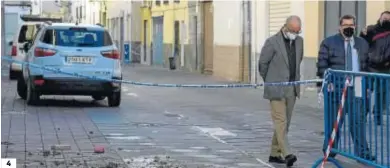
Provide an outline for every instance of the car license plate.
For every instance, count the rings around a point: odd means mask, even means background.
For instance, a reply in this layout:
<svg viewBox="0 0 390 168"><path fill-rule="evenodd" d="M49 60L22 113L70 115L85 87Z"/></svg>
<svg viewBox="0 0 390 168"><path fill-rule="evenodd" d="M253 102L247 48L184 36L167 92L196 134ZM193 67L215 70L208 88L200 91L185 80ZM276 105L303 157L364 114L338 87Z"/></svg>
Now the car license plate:
<svg viewBox="0 0 390 168"><path fill-rule="evenodd" d="M77 57L67 57L67 63L74 64L72 63L83 64L92 64L92 58L90 57L81 57L75 56Z"/></svg>

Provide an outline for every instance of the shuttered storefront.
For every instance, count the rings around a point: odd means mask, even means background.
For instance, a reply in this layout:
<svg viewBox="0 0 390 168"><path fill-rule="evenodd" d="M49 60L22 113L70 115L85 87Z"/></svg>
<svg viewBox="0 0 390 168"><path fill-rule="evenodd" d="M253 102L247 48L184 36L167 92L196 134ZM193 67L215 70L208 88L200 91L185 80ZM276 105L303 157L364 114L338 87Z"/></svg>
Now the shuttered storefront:
<svg viewBox="0 0 390 168"><path fill-rule="evenodd" d="M291 2L283 1L268 1L269 5L269 34L270 36L275 34L278 32L285 22L286 18L290 15L291 11Z"/></svg>

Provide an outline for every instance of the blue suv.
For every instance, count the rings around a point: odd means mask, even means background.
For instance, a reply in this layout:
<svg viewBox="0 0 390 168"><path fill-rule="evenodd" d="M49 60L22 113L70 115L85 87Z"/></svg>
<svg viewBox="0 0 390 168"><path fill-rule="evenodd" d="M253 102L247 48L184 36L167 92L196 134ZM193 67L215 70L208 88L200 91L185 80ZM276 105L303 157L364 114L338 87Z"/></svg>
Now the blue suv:
<svg viewBox="0 0 390 168"><path fill-rule="evenodd" d="M45 23L41 28L31 43L27 43L23 46L26 53L25 61L30 63L57 69L67 72L112 79L122 80L122 74L120 58L120 54L111 37L107 30L101 25L82 24L66 23ZM23 69L23 77L18 79L17 88L18 95L26 101L28 105L34 105L38 103L41 95L87 95L96 100L102 100L108 97L108 105L111 107L119 106L121 101L121 84L107 81L89 79L53 72L30 66L24 64Z"/></svg>

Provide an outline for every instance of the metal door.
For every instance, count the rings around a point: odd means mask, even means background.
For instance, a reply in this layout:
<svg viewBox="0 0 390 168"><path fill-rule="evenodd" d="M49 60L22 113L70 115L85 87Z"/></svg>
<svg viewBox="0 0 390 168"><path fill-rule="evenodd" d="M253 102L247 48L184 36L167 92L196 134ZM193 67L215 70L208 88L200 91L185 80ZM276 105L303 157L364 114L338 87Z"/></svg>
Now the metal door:
<svg viewBox="0 0 390 168"><path fill-rule="evenodd" d="M153 17L153 60L153 64L156 65L163 65L163 59L164 61L163 52L163 17L161 16L159 17Z"/></svg>
<svg viewBox="0 0 390 168"><path fill-rule="evenodd" d="M328 37L337 33L338 33L339 25L339 20L342 16L347 14L354 15L356 18L357 29L356 32L360 33L360 30L366 26L366 2L364 1L325 1L325 26L324 37Z"/></svg>
<svg viewBox="0 0 390 168"><path fill-rule="evenodd" d="M5 21L4 19L5 27L5 53L6 55L10 55L11 53L11 47L9 44L10 41L13 41L14 37L18 30L18 26L19 14L17 13L5 13L4 15Z"/></svg>

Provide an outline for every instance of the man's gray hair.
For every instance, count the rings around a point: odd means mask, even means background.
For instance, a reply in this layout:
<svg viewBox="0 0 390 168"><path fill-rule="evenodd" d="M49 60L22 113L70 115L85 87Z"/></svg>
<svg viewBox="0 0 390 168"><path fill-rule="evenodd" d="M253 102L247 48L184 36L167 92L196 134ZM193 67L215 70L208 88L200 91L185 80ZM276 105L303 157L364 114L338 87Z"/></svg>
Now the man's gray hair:
<svg viewBox="0 0 390 168"><path fill-rule="evenodd" d="M298 21L301 26L301 20L299 16L295 15L290 15L292 16L287 17L285 24L286 25L292 21L293 20L298 20Z"/></svg>

